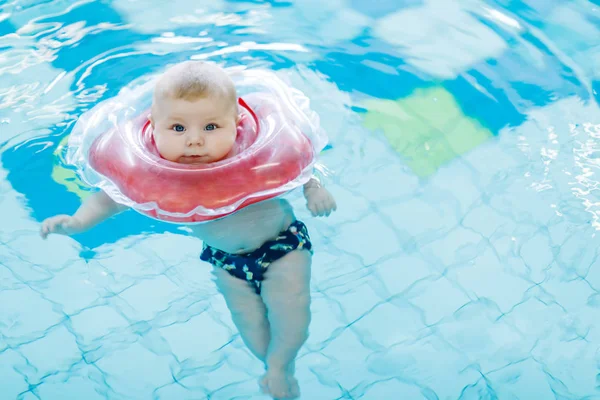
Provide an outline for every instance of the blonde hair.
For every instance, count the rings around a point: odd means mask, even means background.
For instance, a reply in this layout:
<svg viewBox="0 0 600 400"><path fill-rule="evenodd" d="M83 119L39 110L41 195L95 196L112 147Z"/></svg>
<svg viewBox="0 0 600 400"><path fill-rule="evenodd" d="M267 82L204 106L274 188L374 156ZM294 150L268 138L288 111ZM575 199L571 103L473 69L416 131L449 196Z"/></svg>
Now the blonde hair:
<svg viewBox="0 0 600 400"><path fill-rule="evenodd" d="M234 83L224 70L216 64L197 61L185 61L167 69L163 75L159 78L154 89L153 103L162 98L171 98L192 101L210 96L218 96L231 102L232 107L237 106L237 95Z"/></svg>

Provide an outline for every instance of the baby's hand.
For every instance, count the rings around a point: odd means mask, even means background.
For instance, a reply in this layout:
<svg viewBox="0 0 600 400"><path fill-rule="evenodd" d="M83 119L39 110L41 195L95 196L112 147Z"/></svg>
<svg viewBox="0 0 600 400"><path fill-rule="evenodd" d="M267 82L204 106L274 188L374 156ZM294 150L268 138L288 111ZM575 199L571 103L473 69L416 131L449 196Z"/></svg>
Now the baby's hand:
<svg viewBox="0 0 600 400"><path fill-rule="evenodd" d="M40 234L43 239L46 239L49 234L53 233L67 235L71 235L77 233L81 231L79 220L71 216L67 215L56 215L58 216L51 217L43 221L42 224Z"/></svg>
<svg viewBox="0 0 600 400"><path fill-rule="evenodd" d="M304 193L307 200L307 207L311 212L313 216L329 216L331 212L337 210L337 206L335 201L332 195L325 188L321 187L311 187L306 189L305 189Z"/></svg>

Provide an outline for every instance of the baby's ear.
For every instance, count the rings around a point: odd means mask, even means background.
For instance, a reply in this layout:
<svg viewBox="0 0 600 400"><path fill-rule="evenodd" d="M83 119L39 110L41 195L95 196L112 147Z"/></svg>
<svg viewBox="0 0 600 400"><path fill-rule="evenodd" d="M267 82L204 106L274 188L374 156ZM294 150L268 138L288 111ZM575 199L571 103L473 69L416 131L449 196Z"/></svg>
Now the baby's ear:
<svg viewBox="0 0 600 400"><path fill-rule="evenodd" d="M153 114L149 114L148 119L152 127L153 129L155 125L154 119L152 115Z"/></svg>

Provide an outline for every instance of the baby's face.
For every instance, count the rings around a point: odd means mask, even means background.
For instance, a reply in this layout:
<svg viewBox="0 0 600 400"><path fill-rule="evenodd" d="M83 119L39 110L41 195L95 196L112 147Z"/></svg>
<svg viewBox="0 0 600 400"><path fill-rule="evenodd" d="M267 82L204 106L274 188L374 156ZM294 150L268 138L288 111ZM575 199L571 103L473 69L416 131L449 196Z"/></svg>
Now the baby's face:
<svg viewBox="0 0 600 400"><path fill-rule="evenodd" d="M188 164L202 164L215 162L224 159L231 150L236 139L238 118L237 105L233 111L230 102L217 96L209 96L192 101L182 99L166 98L158 99L153 107L153 114L150 119L154 130L154 138L158 152L164 158L170 161Z"/></svg>

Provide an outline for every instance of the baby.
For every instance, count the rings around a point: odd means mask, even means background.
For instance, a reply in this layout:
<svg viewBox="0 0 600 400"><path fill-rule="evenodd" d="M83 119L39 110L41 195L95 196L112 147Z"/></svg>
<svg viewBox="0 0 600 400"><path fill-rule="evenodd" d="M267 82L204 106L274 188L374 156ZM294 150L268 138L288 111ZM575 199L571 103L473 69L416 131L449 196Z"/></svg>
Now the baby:
<svg viewBox="0 0 600 400"><path fill-rule="evenodd" d="M212 264L216 284L223 294L235 324L244 342L252 353L264 363L266 371L259 383L265 393L277 399L291 399L299 397L299 386L294 376L296 355L307 338L310 319L310 284L312 248L306 225L296 219L291 205L285 199L273 199L250 205L227 217L202 224L189 226L194 234L204 241L200 258ZM237 95L234 84L225 71L214 64L188 61L168 69L158 80L155 87L150 120L157 149L162 157L171 161L188 164L212 163L227 158L232 151L237 133L238 114ZM71 235L85 231L126 208L101 191L87 198L73 216L59 215L47 219L42 223L41 234L44 239L51 233ZM336 204L331 194L315 179L311 179L303 188L308 208L314 216L327 216L336 209Z"/></svg>

